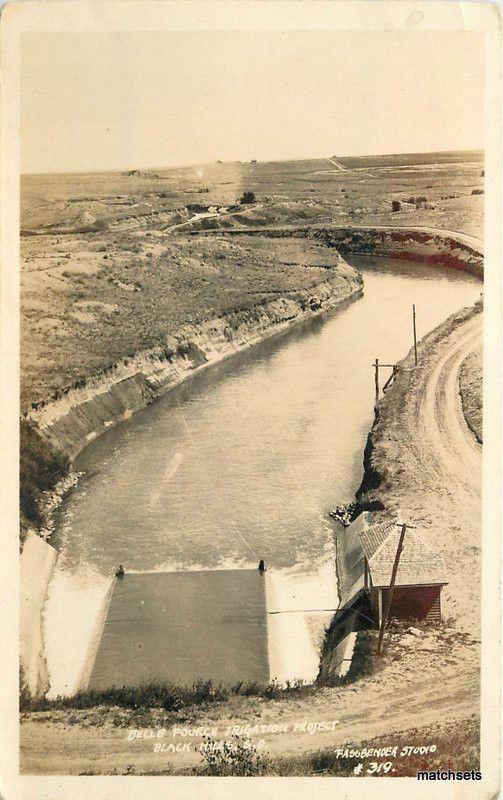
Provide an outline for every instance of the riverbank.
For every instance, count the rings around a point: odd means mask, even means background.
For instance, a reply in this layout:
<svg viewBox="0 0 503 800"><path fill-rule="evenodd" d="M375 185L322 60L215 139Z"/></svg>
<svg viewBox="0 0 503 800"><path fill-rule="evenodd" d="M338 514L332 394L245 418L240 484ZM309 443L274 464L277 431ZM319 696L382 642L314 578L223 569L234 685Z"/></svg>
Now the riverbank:
<svg viewBox="0 0 503 800"><path fill-rule="evenodd" d="M150 403L168 389L174 387L191 375L261 341L281 333L306 320L329 312L361 291L363 282L357 272L339 257L337 266L330 270L324 281L306 290L298 291L296 296L287 296L264 303L257 304L251 309L237 310L196 325L185 325L168 337L166 345L141 352L130 358L120 360L103 374L90 375L83 386L69 388L62 397L31 410L27 416L46 440L70 457L74 457L89 441Z"/></svg>
<svg viewBox="0 0 503 800"><path fill-rule="evenodd" d="M313 240L265 242L248 240L230 241L215 237L197 241L186 234L171 235L161 231L147 230L143 236L127 231L94 234L90 240L75 233L63 243L58 236L31 237L22 243L21 300L22 367L21 378L21 410L25 413L66 396L69 390L83 387L90 378L107 374L120 362L159 348L176 351L178 334L185 328L203 326L212 320L229 317L231 330L246 319L246 311L254 319L258 310L274 301L305 299L319 285L335 276L341 259L338 253Z"/></svg>
<svg viewBox="0 0 503 800"><path fill-rule="evenodd" d="M296 225L254 228L243 227L227 228L211 231L215 234L240 239L266 237L274 240L292 237L302 239L311 238L323 241L328 247L335 248L343 257L352 254L392 258L403 261L407 260L441 266L464 271L483 279L483 245L480 239L457 231L413 226L350 226L318 225L302 226ZM205 237L208 232L195 226L192 236Z"/></svg>

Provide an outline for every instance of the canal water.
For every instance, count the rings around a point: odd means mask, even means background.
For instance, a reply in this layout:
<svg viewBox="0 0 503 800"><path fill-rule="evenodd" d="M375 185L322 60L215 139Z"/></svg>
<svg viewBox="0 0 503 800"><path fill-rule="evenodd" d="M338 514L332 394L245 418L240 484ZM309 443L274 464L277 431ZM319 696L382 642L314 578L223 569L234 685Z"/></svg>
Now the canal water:
<svg viewBox="0 0 503 800"><path fill-rule="evenodd" d="M308 612L274 615L278 641L307 636L312 648L297 671L306 679L316 672L318 642L337 602L333 552L333 529L327 513L336 505L352 500L362 476L362 454L373 413L374 389L373 359L390 364L403 358L412 344L411 305L415 302L419 338L460 308L473 303L481 294L482 284L466 273L407 262L364 258L353 260L364 275L364 294L324 319L316 319L203 372L88 445L74 462L82 477L60 509L56 527L60 553L46 606L45 627L52 695L76 690L116 565L133 572L251 567L263 558L269 568L269 609L292 612L302 609ZM282 615L287 627L277 628Z"/></svg>

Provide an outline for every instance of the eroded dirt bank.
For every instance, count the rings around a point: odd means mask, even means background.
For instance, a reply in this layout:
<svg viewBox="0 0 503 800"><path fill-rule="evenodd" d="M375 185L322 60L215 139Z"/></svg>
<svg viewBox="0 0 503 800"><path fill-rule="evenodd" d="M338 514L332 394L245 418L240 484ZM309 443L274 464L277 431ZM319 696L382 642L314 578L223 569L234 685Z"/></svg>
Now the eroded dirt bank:
<svg viewBox="0 0 503 800"><path fill-rule="evenodd" d="M329 231L330 242L342 254L350 252L375 256L384 256L439 265L468 272L482 279L483 275L483 257L479 240L461 233L424 228L390 227L372 228L356 227L333 229Z"/></svg>
<svg viewBox="0 0 503 800"><path fill-rule="evenodd" d="M391 226L374 227L354 226L344 227L325 225L321 226L270 227L231 229L212 233L239 236L266 236L273 238L294 237L319 239L329 246L337 249L343 256L350 253L374 256L382 256L433 264L465 271L483 278L483 258L481 241L473 236L454 231L430 228ZM202 232L194 231L195 236Z"/></svg>
<svg viewBox="0 0 503 800"><path fill-rule="evenodd" d="M67 455L73 456L88 442L112 426L144 407L166 390L176 385L198 370L204 368L312 317L328 312L361 291L363 282L357 271L340 258L337 267L327 270L327 280L299 293L294 297L284 297L241 311L236 311L196 325L185 325L173 334L166 337L166 344L139 353L131 358L122 359L104 373L89 377L83 386L69 389L59 399L31 410L27 417L51 444Z"/></svg>

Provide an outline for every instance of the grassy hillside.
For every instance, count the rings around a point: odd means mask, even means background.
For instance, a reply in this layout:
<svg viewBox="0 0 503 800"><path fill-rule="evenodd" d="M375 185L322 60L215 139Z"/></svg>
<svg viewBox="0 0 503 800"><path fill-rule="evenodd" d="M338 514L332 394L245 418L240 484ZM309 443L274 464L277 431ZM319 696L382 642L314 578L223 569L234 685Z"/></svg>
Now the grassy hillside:
<svg viewBox="0 0 503 800"><path fill-rule="evenodd" d="M238 242L222 239L179 237L159 238L155 232L145 231L140 238L131 233L76 234L58 242L42 237L30 237L25 248L22 307L22 408L27 409L31 403L57 396L63 389L142 349L165 343L171 333L187 323L194 323L234 311L246 311L263 302L282 296L296 297L298 293L324 281L329 270L338 264L338 253L313 242L280 240L272 242L245 237Z"/></svg>

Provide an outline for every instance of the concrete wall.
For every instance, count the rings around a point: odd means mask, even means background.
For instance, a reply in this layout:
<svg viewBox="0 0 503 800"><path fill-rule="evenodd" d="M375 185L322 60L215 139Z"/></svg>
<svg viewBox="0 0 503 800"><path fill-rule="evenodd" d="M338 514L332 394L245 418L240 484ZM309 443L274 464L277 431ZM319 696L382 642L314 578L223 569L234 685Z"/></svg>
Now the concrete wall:
<svg viewBox="0 0 503 800"><path fill-rule="evenodd" d="M357 607L336 614L326 634L320 661L319 678L322 682L328 682L345 677L349 671L352 661L358 632L362 627L362 619L360 615L361 605L357 603Z"/></svg>
<svg viewBox="0 0 503 800"><path fill-rule="evenodd" d="M336 560L340 607L342 608L350 604L364 587L364 557L358 533L355 527L350 526L336 534Z"/></svg>
<svg viewBox="0 0 503 800"><path fill-rule="evenodd" d="M28 533L20 559L20 660L26 687L33 696L41 695L50 688L44 652L43 625L43 611L49 583L57 557L57 551L34 533Z"/></svg>
<svg viewBox="0 0 503 800"><path fill-rule="evenodd" d="M333 666L333 674L339 678L345 677L350 669L355 647L357 634L357 630L354 630L345 637L336 647L334 653Z"/></svg>

